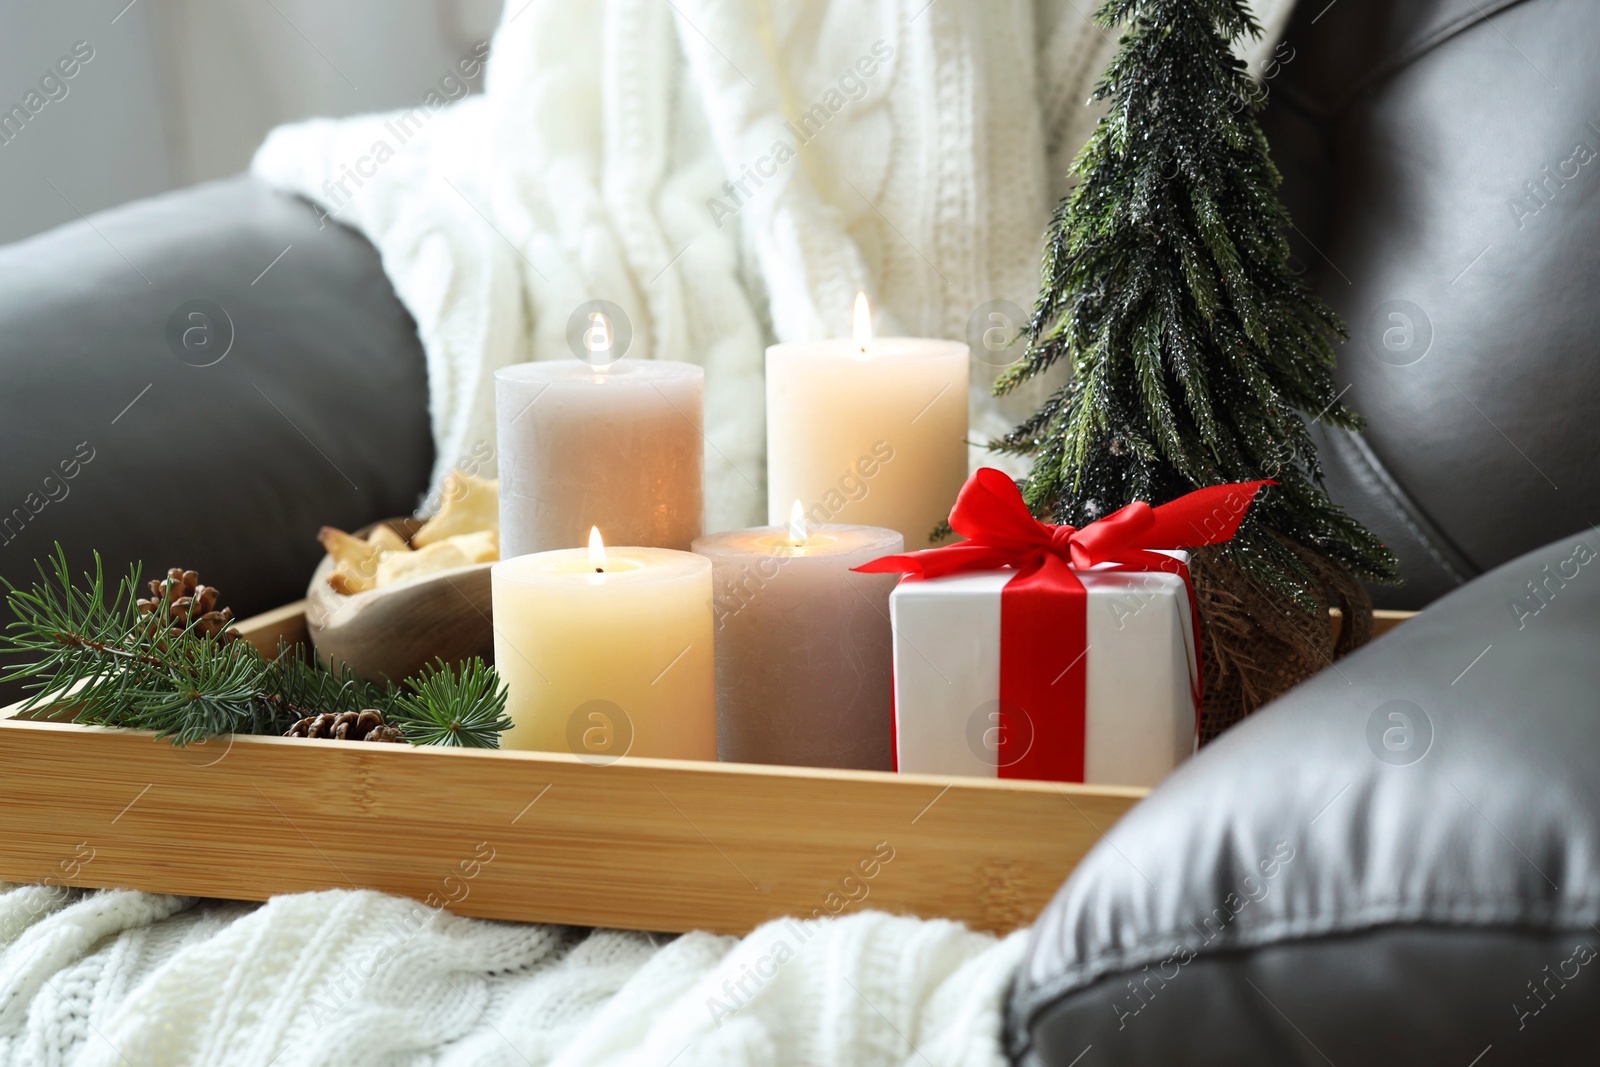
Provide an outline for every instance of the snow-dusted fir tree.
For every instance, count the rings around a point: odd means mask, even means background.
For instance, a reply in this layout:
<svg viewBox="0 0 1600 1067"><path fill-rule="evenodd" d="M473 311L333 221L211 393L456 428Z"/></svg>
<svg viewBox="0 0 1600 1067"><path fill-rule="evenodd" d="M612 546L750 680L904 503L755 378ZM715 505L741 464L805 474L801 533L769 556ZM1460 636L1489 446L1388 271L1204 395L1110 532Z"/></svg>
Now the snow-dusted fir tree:
<svg viewBox="0 0 1600 1067"><path fill-rule="evenodd" d="M1264 98L1229 44L1261 32L1242 0L1109 0L1095 16L1108 31L1125 25L1118 51L1094 93L1110 107L1074 164L1075 188L1057 209L1048 232L1040 297L1025 335L1026 353L995 385L1001 394L1065 362L1071 378L996 448L1034 457L1024 496L1041 518L1081 525L1137 498L1158 504L1204 485L1273 477L1234 542L1211 555L1211 592L1237 609L1213 636L1234 639L1232 659L1249 658L1252 623L1239 620L1268 610L1299 615L1307 652L1331 643L1325 613L1330 600L1364 600L1352 576L1391 580L1397 563L1382 543L1327 498L1306 419L1356 429L1361 419L1342 403L1332 377L1335 342L1345 336L1343 325L1292 269L1287 236L1291 223L1275 192L1280 180L1255 115ZM1280 686L1258 679L1264 697Z"/></svg>

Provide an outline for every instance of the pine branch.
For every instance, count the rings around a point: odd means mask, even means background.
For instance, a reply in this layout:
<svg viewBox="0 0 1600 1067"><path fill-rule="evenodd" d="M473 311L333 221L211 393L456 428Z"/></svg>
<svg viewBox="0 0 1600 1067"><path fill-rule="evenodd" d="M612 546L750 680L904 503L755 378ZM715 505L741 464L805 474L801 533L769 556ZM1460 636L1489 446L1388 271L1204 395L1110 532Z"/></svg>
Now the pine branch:
<svg viewBox="0 0 1600 1067"><path fill-rule="evenodd" d="M325 666L320 665L311 654L280 641L276 657L266 662L259 688L259 699L271 705L284 730L300 718L323 713L357 712L369 708L384 710L392 701L394 688L364 681L345 664L338 662Z"/></svg>
<svg viewBox="0 0 1600 1067"><path fill-rule="evenodd" d="M281 734L297 720L312 715L374 708L414 726L405 730L412 743L497 747L498 732L511 727L496 673L476 659L459 673L442 664L412 681L410 694L362 680L343 664L327 670L298 650L280 644L276 658L263 657L248 641L234 640L228 624L214 632L203 631L198 617L173 630L140 613L137 602L138 566L109 597L99 554L80 585L75 584L60 545L48 562L36 561L40 582L22 591L0 577L13 618L0 638L0 649L32 658L7 672L0 680L25 679L23 711L49 715L69 713L79 723L150 730L182 747L221 733Z"/></svg>
<svg viewBox="0 0 1600 1067"><path fill-rule="evenodd" d="M424 669L408 683L410 691L397 694L389 710L388 721L400 727L411 743L463 747L494 748L499 746L499 733L512 727L512 720L505 714L506 694L493 670L475 657L463 665L459 672L441 660L433 667Z"/></svg>

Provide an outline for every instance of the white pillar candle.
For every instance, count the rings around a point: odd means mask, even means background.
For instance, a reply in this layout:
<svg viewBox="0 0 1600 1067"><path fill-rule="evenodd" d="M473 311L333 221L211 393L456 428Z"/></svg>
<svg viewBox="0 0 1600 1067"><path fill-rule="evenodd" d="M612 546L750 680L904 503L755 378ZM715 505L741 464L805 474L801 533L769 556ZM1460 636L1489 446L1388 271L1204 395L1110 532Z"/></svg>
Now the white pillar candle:
<svg viewBox="0 0 1600 1067"><path fill-rule="evenodd" d="M712 561L716 636L717 728L719 758L729 761L886 770L892 769L892 637L887 603L898 576L851 573L850 567L903 550L903 539L895 530L853 525L807 526L796 501L790 524L709 535L694 542L694 550Z"/></svg>
<svg viewBox="0 0 1600 1067"><path fill-rule="evenodd" d="M930 532L945 519L967 475L969 349L964 343L924 338L873 338L865 299L858 295L855 338L775 345L767 349L768 523L785 523L792 500L799 499L813 524L844 523L885 527L901 532L909 549L927 547Z"/></svg>
<svg viewBox="0 0 1600 1067"><path fill-rule="evenodd" d="M501 556L505 558L546 550L583 547L591 525L598 525L614 543L686 550L703 529L703 368L686 363L625 359L604 367L577 360L525 363L503 368L494 374L498 444Z"/></svg>
<svg viewBox="0 0 1600 1067"><path fill-rule="evenodd" d="M501 561L491 568L496 668L508 691L507 710L515 726L501 738L507 748L573 752L583 757L604 760L624 755L709 760L717 758L710 561L692 553L641 547L604 548L595 532L589 548L538 553Z"/></svg>

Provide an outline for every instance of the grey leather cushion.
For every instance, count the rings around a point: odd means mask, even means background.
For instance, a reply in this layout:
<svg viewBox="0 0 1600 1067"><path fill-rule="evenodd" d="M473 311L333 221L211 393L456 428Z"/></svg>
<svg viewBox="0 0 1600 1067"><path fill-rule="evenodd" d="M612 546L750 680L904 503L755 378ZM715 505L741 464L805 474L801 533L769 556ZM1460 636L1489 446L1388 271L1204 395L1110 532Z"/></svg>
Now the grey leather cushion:
<svg viewBox="0 0 1600 1067"><path fill-rule="evenodd" d="M97 548L114 575L141 559L149 571L182 564L219 586L238 615L248 614L301 597L320 550L314 536L322 523L352 528L375 518L410 512L419 501L432 460L423 359L413 322L394 296L371 246L351 230L319 220L308 204L240 177L128 205L0 250L0 574L17 584L32 580L32 562L60 540L76 569L86 567Z"/></svg>
<svg viewBox="0 0 1600 1067"><path fill-rule="evenodd" d="M1348 400L1371 420L1364 437L1328 434L1321 445L1331 494L1382 536L1400 555L1406 585L1377 591L1379 606L1418 607L1511 557L1600 520L1600 362L1594 357L1600 333L1600 67L1600 4L1579 0L1301 0L1285 37L1263 120L1299 232L1292 239L1317 286L1352 329L1337 371Z"/></svg>
<svg viewBox="0 0 1600 1067"><path fill-rule="evenodd" d="M1525 555L1463 588L1232 729L1180 768L1104 835L1039 919L1012 995L1009 1033L1014 1053L1026 1064L1438 1064L1465 1067L1492 1045L1481 1064L1592 1062L1593 1021L1600 1007L1600 616L1600 536L1590 531Z"/></svg>

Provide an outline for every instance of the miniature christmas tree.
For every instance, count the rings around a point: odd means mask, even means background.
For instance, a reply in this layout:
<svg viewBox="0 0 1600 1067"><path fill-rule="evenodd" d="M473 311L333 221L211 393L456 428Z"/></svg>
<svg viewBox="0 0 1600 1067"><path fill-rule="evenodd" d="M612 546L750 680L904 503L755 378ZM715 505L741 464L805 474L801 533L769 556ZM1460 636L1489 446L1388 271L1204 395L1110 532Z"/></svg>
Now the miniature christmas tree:
<svg viewBox="0 0 1600 1067"><path fill-rule="evenodd" d="M1334 646L1326 608L1342 602L1348 614L1343 644L1364 638L1370 604L1353 576L1391 581L1397 561L1372 534L1326 498L1307 419L1350 430L1361 425L1333 383L1334 343L1346 335L1336 315L1296 276L1286 236L1291 223L1275 192L1280 180L1255 116L1264 99L1229 43L1261 32L1242 0L1109 0L1095 16L1107 30L1126 25L1118 51L1094 93L1110 107L1072 168L1078 183L1054 214L1044 255L1042 291L1026 331L1027 352L994 386L1002 394L1064 362L1072 375L1038 412L993 447L1034 458L1023 494L1036 515L1079 526L1138 498L1158 505L1199 486L1269 477L1279 483L1262 494L1234 542L1200 554L1195 579L1207 628L1208 702L1239 705L1220 709L1207 734L1329 662Z"/></svg>

